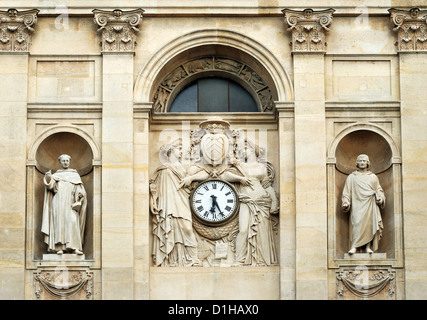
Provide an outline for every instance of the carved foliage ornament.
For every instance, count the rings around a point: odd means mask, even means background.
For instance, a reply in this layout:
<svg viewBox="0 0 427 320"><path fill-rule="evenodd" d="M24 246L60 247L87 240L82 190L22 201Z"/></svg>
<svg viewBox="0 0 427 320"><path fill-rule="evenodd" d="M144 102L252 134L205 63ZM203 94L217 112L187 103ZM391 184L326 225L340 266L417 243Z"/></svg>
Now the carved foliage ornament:
<svg viewBox="0 0 427 320"><path fill-rule="evenodd" d="M398 38L396 44L399 51L423 51L427 50L427 10L421 10L418 8L413 8L408 11L391 8L388 10L391 15L391 20L394 25L393 31L397 32Z"/></svg>
<svg viewBox="0 0 427 320"><path fill-rule="evenodd" d="M334 9L330 9L319 11L314 11L311 9L305 9L302 11L296 11L289 9L283 9L282 12L285 18L285 23L289 26L288 31L292 32L292 39L291 44L293 52L321 52L326 51L326 32L332 21L332 15L335 10Z"/></svg>
<svg viewBox="0 0 427 320"><path fill-rule="evenodd" d="M33 25L37 22L37 16L39 10L35 9L24 11L19 11L15 9L10 9L6 11L0 11L0 51L21 52L28 52L31 40L30 34L34 31Z"/></svg>
<svg viewBox="0 0 427 320"><path fill-rule="evenodd" d="M229 58L221 57L204 57L188 61L176 68L164 78L155 92L153 100L155 112L167 112L169 101L172 94L175 89L181 89L180 84L190 77L203 72L214 71L218 71L238 77L251 88L256 93L263 112L272 111L274 106L274 101L271 90L265 81L249 66L241 62Z"/></svg>
<svg viewBox="0 0 427 320"><path fill-rule="evenodd" d="M34 274L35 297L38 299L50 300L54 299L55 300L59 299L64 300L89 300L93 299L93 273L85 270L71 270L57 268L53 270L41 270L35 273Z"/></svg>
<svg viewBox="0 0 427 320"><path fill-rule="evenodd" d="M395 299L395 292L396 288L395 279L395 272L386 269L382 270L369 270L366 268L344 269L336 273L337 283L337 295L339 299L353 299L355 296L364 299L375 298L375 297L383 299Z"/></svg>
<svg viewBox="0 0 427 320"><path fill-rule="evenodd" d="M98 32L101 32L102 36L101 46L103 52L132 52L135 50L136 42L136 33L140 30L137 28L141 21L144 10L143 9L139 9L128 11L124 11L116 9L111 12L97 9L93 10L95 23L99 26Z"/></svg>

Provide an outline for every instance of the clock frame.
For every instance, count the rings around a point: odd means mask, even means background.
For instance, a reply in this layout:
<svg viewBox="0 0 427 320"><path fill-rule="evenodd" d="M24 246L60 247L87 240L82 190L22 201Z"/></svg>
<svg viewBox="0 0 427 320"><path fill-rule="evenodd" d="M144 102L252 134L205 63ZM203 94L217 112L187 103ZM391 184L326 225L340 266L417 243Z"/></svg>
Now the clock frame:
<svg viewBox="0 0 427 320"><path fill-rule="evenodd" d="M235 218L239 210L239 201L238 194L234 186L225 180L219 179L209 179L203 181L197 185L195 189L191 192L189 202L190 200L190 206L193 216L198 222L208 226L215 227L223 226ZM222 218L214 219L208 217L212 214L213 215L217 208L221 215L221 209L228 214ZM210 208L203 206L202 202L207 203L208 201L211 206ZM216 189L207 187L210 185L212 186L216 184L217 185ZM231 203L230 200L234 200L234 207L230 207ZM216 195L215 199L220 199L218 200L213 200L211 196ZM203 194L200 193L200 188L203 188ZM222 193L224 186L227 191ZM232 192L231 196L227 195L228 192ZM211 211L215 206L215 211L211 213ZM207 218L203 217L207 212ZM228 211L226 207L230 208Z"/></svg>

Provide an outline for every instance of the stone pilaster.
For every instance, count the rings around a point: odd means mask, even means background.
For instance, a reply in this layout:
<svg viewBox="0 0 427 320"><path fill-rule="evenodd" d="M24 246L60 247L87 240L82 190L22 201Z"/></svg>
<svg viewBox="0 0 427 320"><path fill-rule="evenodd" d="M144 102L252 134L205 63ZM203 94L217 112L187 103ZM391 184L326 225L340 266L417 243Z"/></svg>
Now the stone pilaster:
<svg viewBox="0 0 427 320"><path fill-rule="evenodd" d="M10 9L6 11L0 11L0 52L6 51L7 52L28 52L31 42L31 35L35 28L33 28L37 21L37 14L40 10L35 9L24 11L19 11L15 9Z"/></svg>
<svg viewBox="0 0 427 320"><path fill-rule="evenodd" d="M327 220L326 149L324 72L325 68L324 56L326 43L325 38L325 32L331 21L332 9L316 12L308 8L300 12L286 9L282 11L289 26L288 31L292 32L294 87L294 125L295 147L295 265L296 299L327 299L328 295L327 280Z"/></svg>
<svg viewBox="0 0 427 320"><path fill-rule="evenodd" d="M38 10L32 10L19 12L13 8L6 11L0 11L0 134L1 138L0 153L0 202L0 299L24 299L25 243L26 180L26 153L27 119L28 73L28 55L30 39L30 35L33 30Z"/></svg>
<svg viewBox="0 0 427 320"><path fill-rule="evenodd" d="M425 194L427 187L427 132L426 128L427 118L426 108L427 94L426 76L427 72L427 44L424 40L425 31L427 27L427 11L420 11L417 7L407 11L390 9L391 19L398 38L397 45L399 52L399 61L401 113L402 168L403 215L404 225L404 244L406 299L427 299L427 276L425 272L427 268L427 215L426 211L427 201Z"/></svg>
<svg viewBox="0 0 427 320"><path fill-rule="evenodd" d="M142 9L126 12L119 10L109 12L94 9L95 21L99 26L102 38L103 68L102 81L103 85L102 94L103 103L102 118L102 257L103 299L134 299L134 294L134 199L134 177L133 168L134 164L133 101L133 83L135 36Z"/></svg>
<svg viewBox="0 0 427 320"><path fill-rule="evenodd" d="M289 9L283 9L282 12L285 18L285 22L288 26L288 31L292 32L292 39L291 44L293 52L326 52L326 33L332 21L332 15L335 10L334 9L330 9L319 11L314 11L311 9L306 9L302 11L296 11Z"/></svg>

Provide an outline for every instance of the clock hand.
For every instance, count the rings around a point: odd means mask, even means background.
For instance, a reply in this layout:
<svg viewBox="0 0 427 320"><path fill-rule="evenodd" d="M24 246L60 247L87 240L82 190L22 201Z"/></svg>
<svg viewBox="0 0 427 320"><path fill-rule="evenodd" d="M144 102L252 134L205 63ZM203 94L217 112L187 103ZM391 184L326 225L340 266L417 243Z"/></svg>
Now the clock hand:
<svg viewBox="0 0 427 320"><path fill-rule="evenodd" d="M214 213L215 209L216 197L217 196L211 195L212 201L212 205L210 211L212 213Z"/></svg>
<svg viewBox="0 0 427 320"><path fill-rule="evenodd" d="M219 212L223 217L224 215L224 214L221 210L217 202L215 201L216 206L219 210Z"/></svg>

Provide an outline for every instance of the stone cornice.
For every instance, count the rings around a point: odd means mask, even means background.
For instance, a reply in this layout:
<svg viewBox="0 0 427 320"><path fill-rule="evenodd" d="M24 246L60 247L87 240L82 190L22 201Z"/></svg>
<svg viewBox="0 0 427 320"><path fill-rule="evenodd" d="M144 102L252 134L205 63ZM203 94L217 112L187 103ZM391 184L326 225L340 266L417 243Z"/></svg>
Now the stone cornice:
<svg viewBox="0 0 427 320"><path fill-rule="evenodd" d="M389 11L391 20L394 25L393 31L397 32L397 40L396 44L399 51L427 51L427 10L421 10L418 8L412 8L409 10L401 10L392 8L387 11Z"/></svg>
<svg viewBox="0 0 427 320"><path fill-rule="evenodd" d="M112 11L108 11L97 9L93 10L95 23L99 26L98 32L101 32L102 36L101 44L103 52L134 52L136 44L136 34L139 30L138 27L142 19L143 9L139 9L127 11L123 11L119 9L116 9Z"/></svg>
<svg viewBox="0 0 427 320"><path fill-rule="evenodd" d="M335 10L331 9L316 11L312 9L305 9L302 11L297 11L289 9L283 9L282 12L284 14L285 22L288 26L288 31L292 32L292 39L291 44L293 52L326 52L326 32L332 21L332 15Z"/></svg>
<svg viewBox="0 0 427 320"><path fill-rule="evenodd" d="M40 10L36 9L21 11L12 8L5 11L0 11L0 52L29 52L29 48L31 43L31 34L34 30L33 26L37 21L37 15Z"/></svg>

